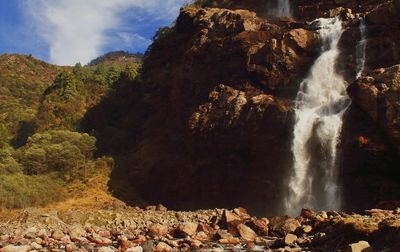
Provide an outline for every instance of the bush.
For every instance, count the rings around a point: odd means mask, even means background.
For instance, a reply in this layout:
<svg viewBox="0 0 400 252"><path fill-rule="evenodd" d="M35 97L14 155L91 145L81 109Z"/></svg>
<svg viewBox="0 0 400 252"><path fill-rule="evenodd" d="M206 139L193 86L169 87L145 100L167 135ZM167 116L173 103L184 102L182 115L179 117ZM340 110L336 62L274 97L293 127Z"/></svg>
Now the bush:
<svg viewBox="0 0 400 252"><path fill-rule="evenodd" d="M27 144L18 150L17 156L25 172L30 175L35 175L53 172L57 172L66 180L70 180L80 176L79 171L81 166L85 166L86 162L92 158L95 150L95 145L96 139L88 134L68 131L64 130L54 130L35 134L32 137L28 138Z"/></svg>
<svg viewBox="0 0 400 252"><path fill-rule="evenodd" d="M64 194L63 188L64 182L51 175L29 176L20 173L18 174L8 175L0 174L0 208L21 208L33 206L43 206L49 203L61 200Z"/></svg>

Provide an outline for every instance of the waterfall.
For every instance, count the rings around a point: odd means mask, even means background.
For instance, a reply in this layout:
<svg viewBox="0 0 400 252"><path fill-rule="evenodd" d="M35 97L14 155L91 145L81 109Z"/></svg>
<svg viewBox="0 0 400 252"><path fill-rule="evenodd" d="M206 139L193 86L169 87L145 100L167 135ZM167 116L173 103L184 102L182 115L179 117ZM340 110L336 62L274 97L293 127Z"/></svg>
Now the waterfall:
<svg viewBox="0 0 400 252"><path fill-rule="evenodd" d="M329 19L317 19L311 24L320 29L319 34L322 41L322 53L314 63L307 78L302 81L296 100L294 136L292 144L292 150L294 157L294 162L290 178L288 194L285 199L285 206L287 214L295 215L305 206L316 210L329 209L340 209L341 205L340 189L338 183L337 147L342 126L342 117L350 102L346 92L346 83L342 76L337 73L335 67L339 55L338 44L343 32L342 24L338 17Z"/></svg>
<svg viewBox="0 0 400 252"><path fill-rule="evenodd" d="M366 33L367 29L366 28L365 19L361 17L359 29L360 31L360 36L361 38L357 46L356 52L357 62L357 70L356 68L357 76L356 74L357 79L359 78L364 70L366 59L366 48L367 42Z"/></svg>
<svg viewBox="0 0 400 252"><path fill-rule="evenodd" d="M276 12L276 16L279 17L289 17L291 16L291 12L290 1L288 0L278 0L277 8Z"/></svg>

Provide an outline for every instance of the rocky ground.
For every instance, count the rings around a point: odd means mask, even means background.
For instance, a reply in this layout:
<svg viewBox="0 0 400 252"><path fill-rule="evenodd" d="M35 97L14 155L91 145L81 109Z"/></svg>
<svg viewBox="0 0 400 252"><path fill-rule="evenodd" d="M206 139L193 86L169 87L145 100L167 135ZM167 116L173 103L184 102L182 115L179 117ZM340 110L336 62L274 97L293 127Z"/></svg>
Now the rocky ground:
<svg viewBox="0 0 400 252"><path fill-rule="evenodd" d="M241 208L230 210L221 209L201 210L194 212L182 212L168 211L164 206L150 206L145 209L127 207L117 202L113 206L95 210L83 209L52 210L48 209L25 209L1 218L0 227L0 252L45 251L98 251L102 252L121 251L133 252L148 251L286 251L349 251L353 252L382 251L400 251L400 210L369 210L362 214L335 212L324 212L316 213L305 208L297 218L285 216L269 218L260 218L249 215L245 209Z"/></svg>

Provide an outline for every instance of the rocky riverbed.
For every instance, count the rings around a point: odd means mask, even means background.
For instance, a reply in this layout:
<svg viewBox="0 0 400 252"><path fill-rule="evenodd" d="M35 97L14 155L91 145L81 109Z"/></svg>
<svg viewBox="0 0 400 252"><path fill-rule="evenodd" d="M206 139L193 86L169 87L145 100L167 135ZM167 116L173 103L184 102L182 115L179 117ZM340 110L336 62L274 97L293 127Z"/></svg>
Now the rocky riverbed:
<svg viewBox="0 0 400 252"><path fill-rule="evenodd" d="M65 210L39 209L25 209L1 218L0 229L0 252L45 251L98 251L102 252L123 251L131 252L150 251L286 251L348 251L352 252L383 251L400 251L400 209L392 210L368 210L361 214L337 212L323 212L317 213L304 208L297 218L285 216L266 218L251 216L244 208L201 210L194 212L184 212L168 211L164 206L150 206L144 209L116 205L110 208L98 209L69 209Z"/></svg>

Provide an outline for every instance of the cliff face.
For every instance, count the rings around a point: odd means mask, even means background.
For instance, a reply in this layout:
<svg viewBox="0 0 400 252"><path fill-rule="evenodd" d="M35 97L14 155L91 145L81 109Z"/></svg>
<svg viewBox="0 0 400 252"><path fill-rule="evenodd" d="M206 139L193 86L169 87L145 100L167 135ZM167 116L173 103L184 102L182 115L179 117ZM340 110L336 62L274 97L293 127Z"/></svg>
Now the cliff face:
<svg viewBox="0 0 400 252"><path fill-rule="evenodd" d="M282 189L287 179L292 162L291 145L294 120L294 100L301 81L320 52L320 42L315 28L301 20L311 20L315 17L341 15L345 20L346 29L340 43L342 54L337 66L351 85L353 103L346 116L342 142L343 160L342 179L347 200L362 199L352 193L362 191L370 204L399 197L395 190L399 188L398 175L399 154L395 150L398 146L399 115L398 98L397 67L390 67L399 63L398 54L400 41L397 15L400 1L316 1L304 1L293 2L295 19L266 19L269 9L260 9L257 0L249 4L245 1L224 2L223 8L211 8L189 7L182 10L174 27L160 34L145 58L140 81L133 86L125 87L88 114L85 126L97 134L102 152L118 154L117 164L110 185L116 195L129 201L138 199L165 204L172 208L231 207L242 205L260 213L277 211L284 193ZM360 38L358 11L366 16L368 45L365 76L355 82L357 44ZM121 181L132 186L135 194L122 190L119 186ZM119 142L118 134L131 137ZM371 71L382 67L389 67L385 70ZM388 180L390 185L381 188Z"/></svg>

